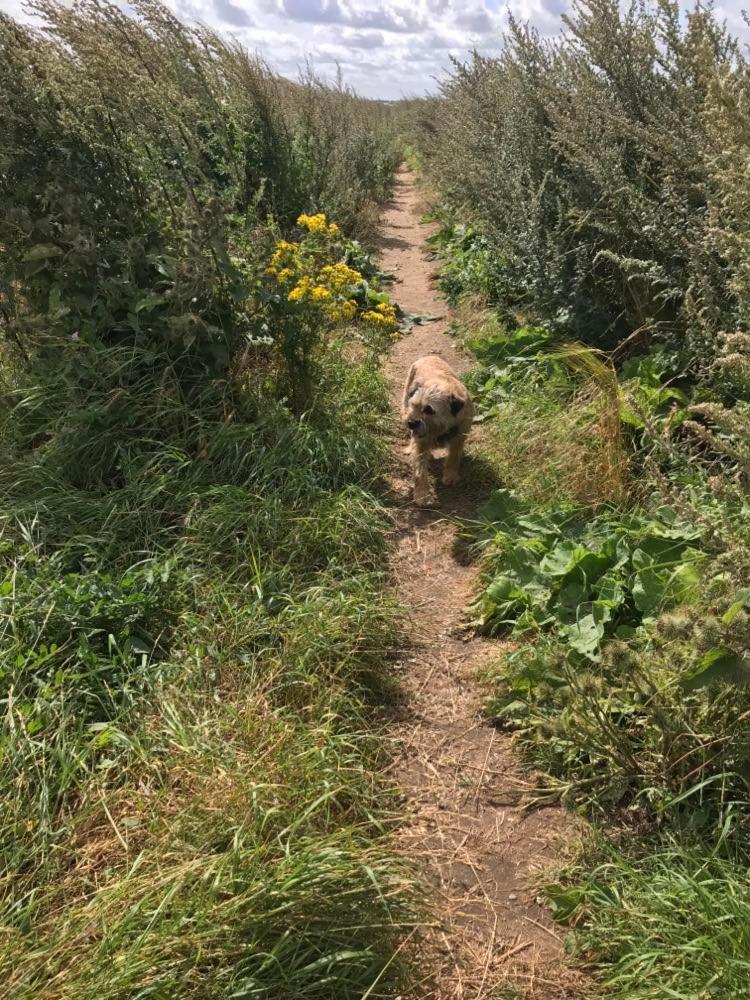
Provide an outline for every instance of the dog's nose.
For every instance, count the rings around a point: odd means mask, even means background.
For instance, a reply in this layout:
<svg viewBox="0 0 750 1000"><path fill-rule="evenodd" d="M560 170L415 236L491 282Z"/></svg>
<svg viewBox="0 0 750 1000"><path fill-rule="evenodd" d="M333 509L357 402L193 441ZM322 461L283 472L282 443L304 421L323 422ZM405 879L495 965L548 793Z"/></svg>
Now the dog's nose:
<svg viewBox="0 0 750 1000"><path fill-rule="evenodd" d="M412 430L416 430L419 426L420 422L418 419L411 419L407 421L407 425L408 429Z"/></svg>

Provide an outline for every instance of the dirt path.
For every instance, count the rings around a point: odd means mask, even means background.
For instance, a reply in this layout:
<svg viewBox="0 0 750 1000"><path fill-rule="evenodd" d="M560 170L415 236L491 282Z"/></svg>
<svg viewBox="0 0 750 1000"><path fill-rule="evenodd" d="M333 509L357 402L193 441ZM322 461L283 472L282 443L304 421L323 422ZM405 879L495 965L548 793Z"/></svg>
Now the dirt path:
<svg viewBox="0 0 750 1000"><path fill-rule="evenodd" d="M417 996L438 1000L522 996L551 998L576 996L563 965L561 934L537 903L526 879L534 865L544 861L564 821L561 810L524 811L522 805L528 786L509 739L482 720L479 710L481 692L475 676L482 664L499 656L501 644L469 636L462 627L464 607L476 589L476 568L466 561L454 517L472 517L493 486L492 471L481 459L481 438L475 427L465 457L461 486L438 489L438 507L431 511L417 510L411 501L406 441L399 427L395 432L392 482L395 528L393 563L401 598L413 616L414 646L401 664L407 698L395 732L401 748L396 774L406 794L408 822L402 834L402 848L419 863L432 889L435 925L424 930L421 959L425 975ZM382 268L397 275L393 296L406 311L437 315L445 318L419 327L396 343L386 365L395 414L400 391L412 361L425 353L440 353L459 373L471 365L447 334L447 307L436 292L423 244L430 229L420 224L419 196L410 173L400 171L394 199L382 218ZM519 992L504 992L499 984L513 984Z"/></svg>

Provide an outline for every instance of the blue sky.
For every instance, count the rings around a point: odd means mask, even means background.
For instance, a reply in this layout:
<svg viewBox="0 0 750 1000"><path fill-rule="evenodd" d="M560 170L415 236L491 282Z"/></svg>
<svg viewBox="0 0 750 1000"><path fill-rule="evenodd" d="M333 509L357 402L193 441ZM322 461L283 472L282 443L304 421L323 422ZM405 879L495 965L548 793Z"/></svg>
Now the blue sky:
<svg viewBox="0 0 750 1000"><path fill-rule="evenodd" d="M346 81L365 96L391 98L426 94L435 90L435 79L444 73L451 55L462 57L473 47L488 54L497 50L508 11L533 24L544 34L555 34L561 27L560 15L570 6L567 0L166 0L168 6L185 22L201 22L237 39L250 50L259 52L275 69L287 76L296 77L300 66L309 58L321 76L333 78L339 63ZM741 17L742 0L716 6L735 32L750 42L750 34ZM0 10L23 18L22 0L0 0Z"/></svg>

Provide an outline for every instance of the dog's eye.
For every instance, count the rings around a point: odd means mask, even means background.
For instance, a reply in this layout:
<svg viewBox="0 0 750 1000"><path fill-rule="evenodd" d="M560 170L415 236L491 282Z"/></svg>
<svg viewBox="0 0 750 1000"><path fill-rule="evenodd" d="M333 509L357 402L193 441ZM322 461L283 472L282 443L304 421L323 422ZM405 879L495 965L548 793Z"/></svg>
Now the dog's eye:
<svg viewBox="0 0 750 1000"><path fill-rule="evenodd" d="M426 415L433 415L435 412L433 408L429 405L425 405L423 408L423 413Z"/></svg>

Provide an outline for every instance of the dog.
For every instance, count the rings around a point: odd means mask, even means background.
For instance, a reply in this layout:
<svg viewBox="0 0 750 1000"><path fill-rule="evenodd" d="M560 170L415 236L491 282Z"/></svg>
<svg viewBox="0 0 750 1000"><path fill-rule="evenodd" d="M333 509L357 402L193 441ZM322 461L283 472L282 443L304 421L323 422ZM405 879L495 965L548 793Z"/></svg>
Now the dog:
<svg viewBox="0 0 750 1000"><path fill-rule="evenodd" d="M453 485L459 481L459 468L466 437L473 423L474 407L468 391L447 363L438 355L427 355L415 361L410 368L403 393L402 416L411 438L414 501L419 506L429 506L436 500L429 474L430 455L433 448L448 446L448 451L442 478L443 485Z"/></svg>

